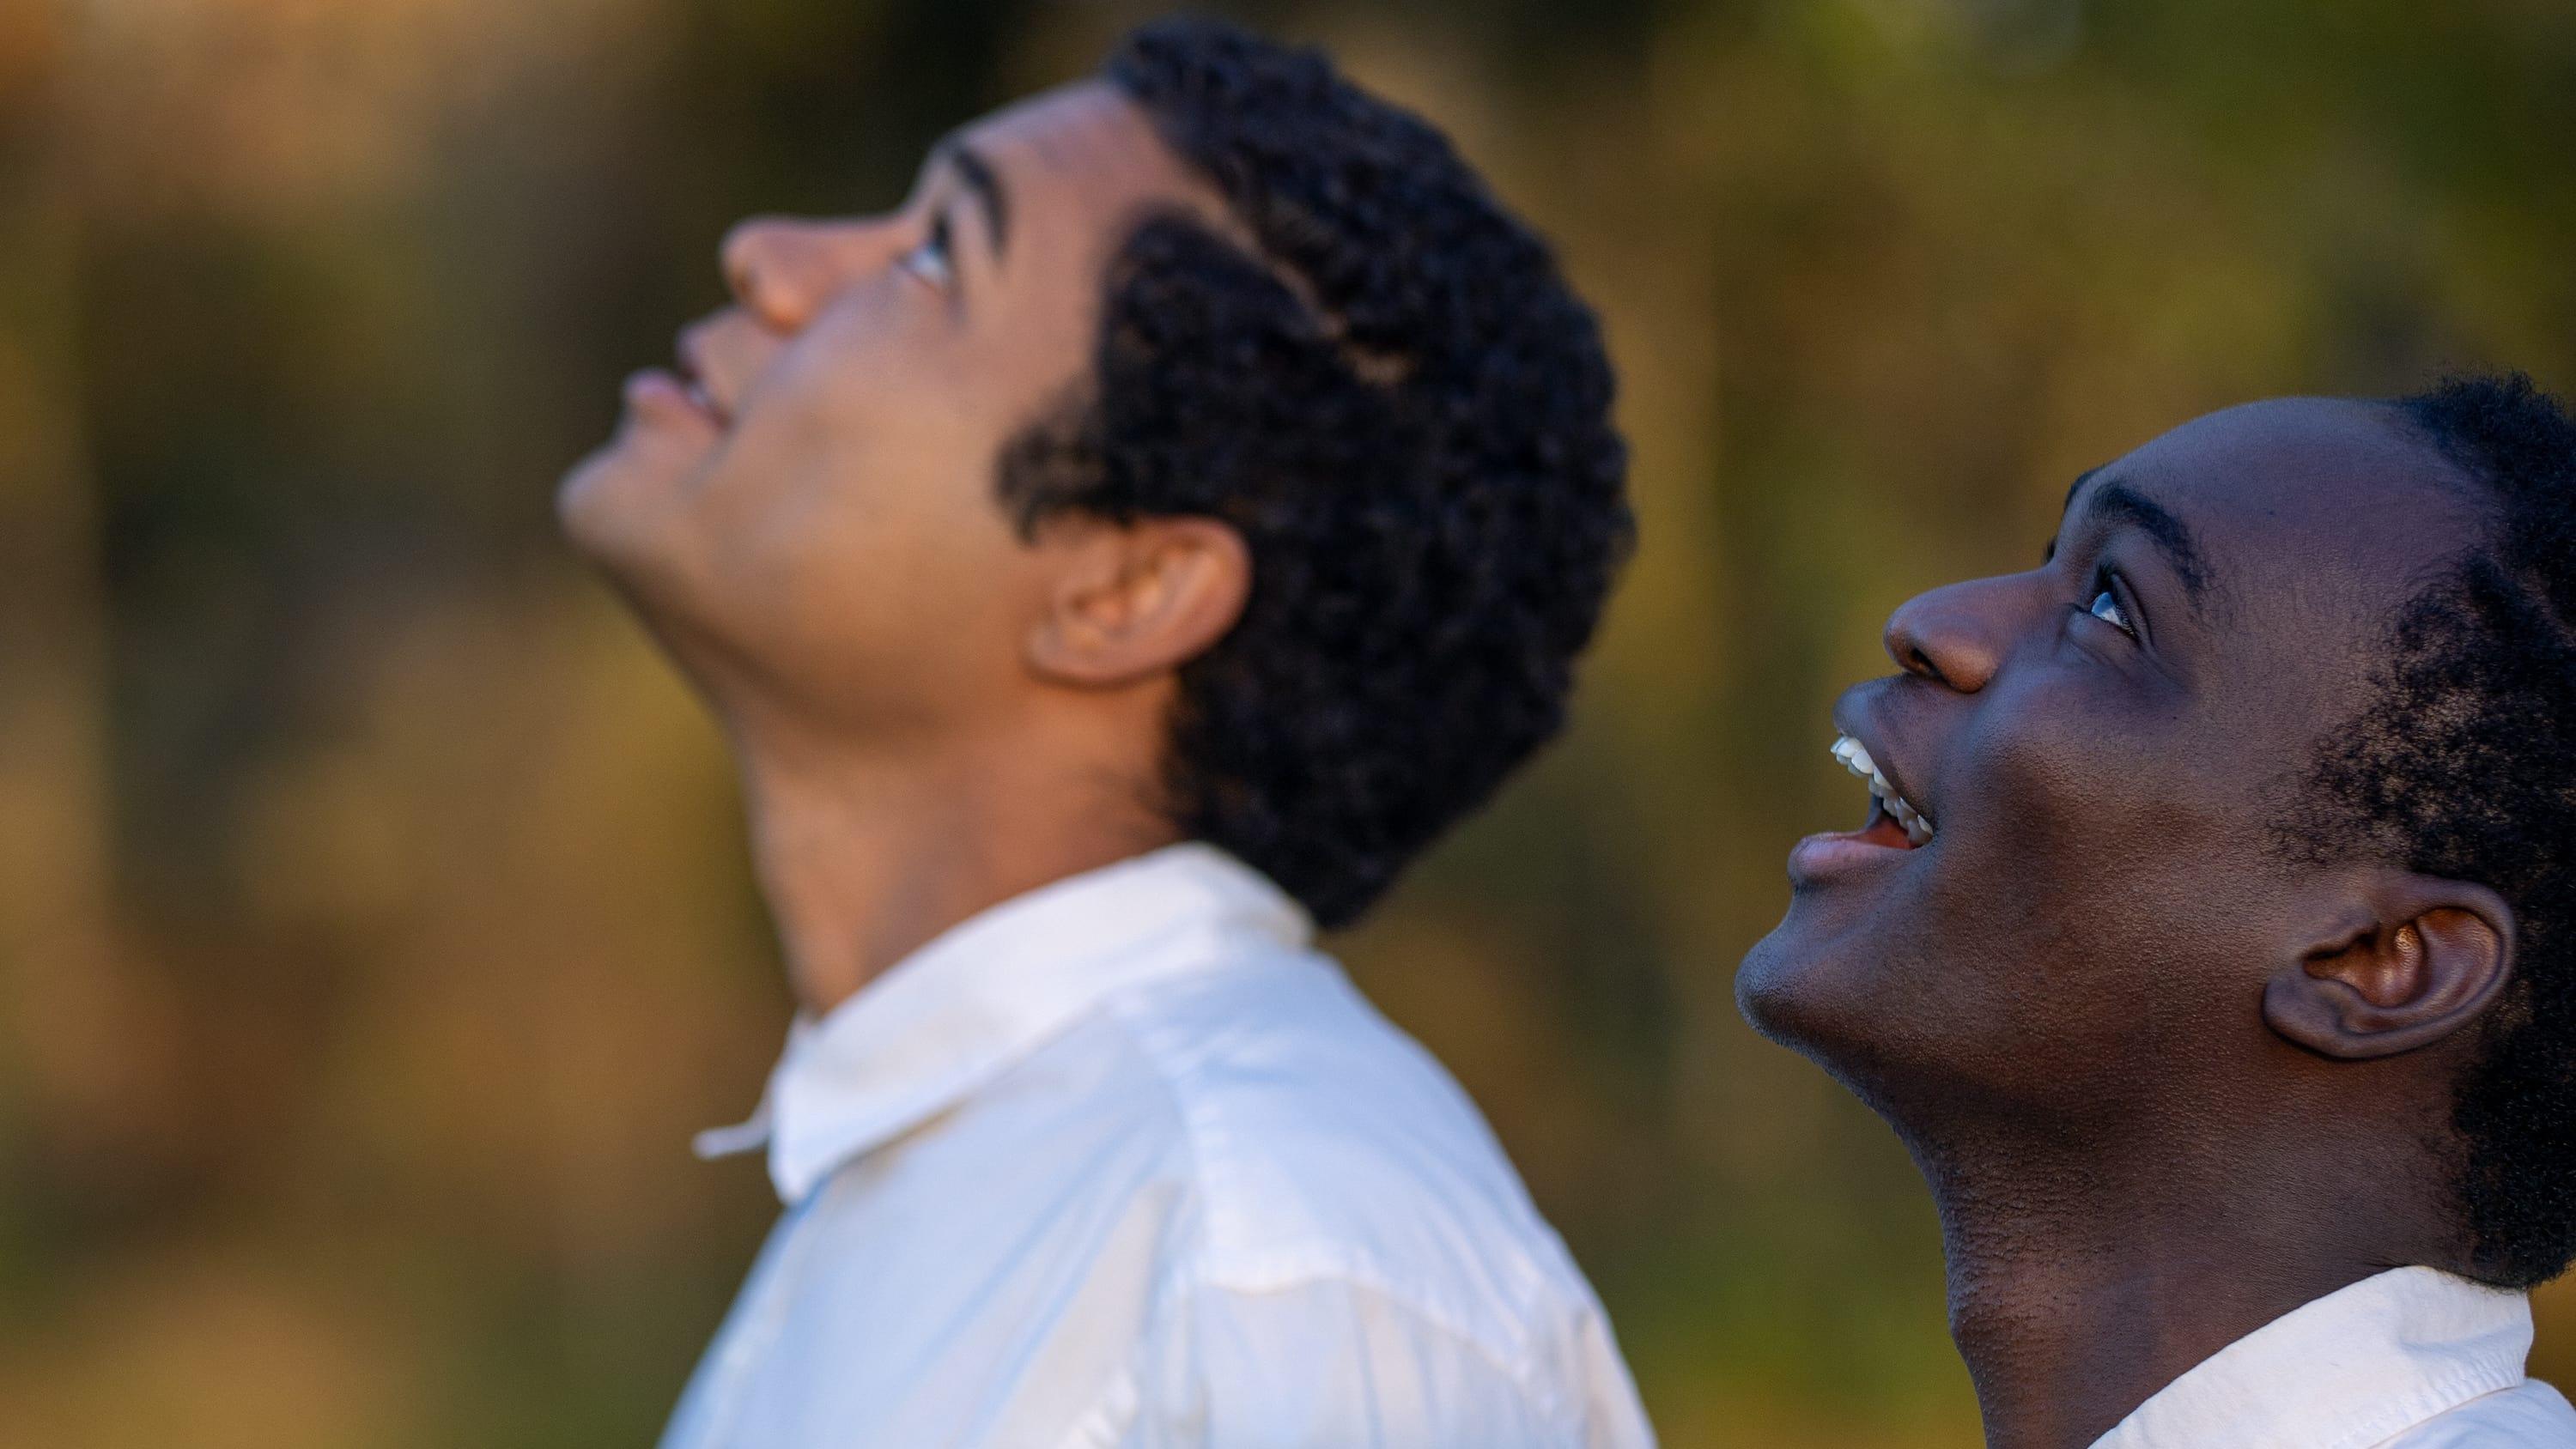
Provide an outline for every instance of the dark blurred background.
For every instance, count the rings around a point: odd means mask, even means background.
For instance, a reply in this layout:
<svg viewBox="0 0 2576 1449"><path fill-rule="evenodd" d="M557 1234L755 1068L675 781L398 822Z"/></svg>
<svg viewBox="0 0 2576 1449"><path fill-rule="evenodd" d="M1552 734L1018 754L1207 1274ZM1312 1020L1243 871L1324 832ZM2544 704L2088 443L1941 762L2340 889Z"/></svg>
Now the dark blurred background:
<svg viewBox="0 0 2576 1449"><path fill-rule="evenodd" d="M964 0L7 0L0 4L0 1440L42 1446L630 1446L650 1439L776 1208L757 1162L694 1163L687 1134L750 1108L790 1009L743 859L728 767L694 706L552 532L552 482L611 425L618 379L719 298L713 246L741 213L873 209L898 199L927 140L978 110L1082 72L1143 5ZM2576 8L2557 0L1596 0L1220 6L1336 51L1357 75L1429 112L1559 244L1621 358L1644 535L1567 741L1342 944L1365 985L1460 1073L1604 1293L1668 1445L1970 1446L1976 1418L1943 1328L1936 1225L1888 1132L1803 1063L1754 1039L1731 1006L1733 965L1785 903L1780 858L1795 835L1855 819L1863 796L1825 756L1831 693L1878 668L1877 625L1910 592L2033 560L2071 476L2200 411L2267 393L2401 391L2451 364L2508 363L2576 387ZM2576 1291L2543 1292L2540 1368L2576 1381Z"/></svg>

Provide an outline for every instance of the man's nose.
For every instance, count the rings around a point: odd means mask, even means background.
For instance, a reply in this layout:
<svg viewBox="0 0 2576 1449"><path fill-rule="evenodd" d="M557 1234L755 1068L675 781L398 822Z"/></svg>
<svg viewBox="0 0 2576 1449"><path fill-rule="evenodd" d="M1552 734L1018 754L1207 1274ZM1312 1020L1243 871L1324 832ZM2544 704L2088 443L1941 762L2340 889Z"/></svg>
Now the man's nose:
<svg viewBox="0 0 2576 1449"><path fill-rule="evenodd" d="M866 220L762 216L741 221L728 232L720 247L720 262L730 290L743 307L768 327L791 332L805 326L843 289L891 262L896 245L895 228Z"/></svg>
<svg viewBox="0 0 2576 1449"><path fill-rule="evenodd" d="M1972 580L1935 589L1909 600L1891 615L1882 637L1886 651L1902 670L1971 694L1983 689L1994 679L2006 654L2019 610L2015 607L2014 578Z"/></svg>

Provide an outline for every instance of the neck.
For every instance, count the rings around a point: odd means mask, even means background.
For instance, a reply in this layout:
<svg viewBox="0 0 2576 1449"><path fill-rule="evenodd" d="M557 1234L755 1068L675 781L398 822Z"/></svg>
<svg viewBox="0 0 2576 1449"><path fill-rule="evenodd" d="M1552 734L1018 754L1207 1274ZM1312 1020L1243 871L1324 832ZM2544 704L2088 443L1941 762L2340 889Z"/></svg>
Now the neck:
<svg viewBox="0 0 2576 1449"><path fill-rule="evenodd" d="M2409 1234L2407 1205L2390 1203L2387 1140L2210 1145L2154 1141L2111 1160L2095 1132L2069 1132L2062 1123L2047 1134L1915 1152L1930 1178L1943 1222L1952 1332L1976 1386L1990 1449L2083 1449L2186 1370L2285 1313L2390 1266L2441 1261L2430 1234ZM2374 1181L2354 1173L2354 1163L2384 1165Z"/></svg>
<svg viewBox="0 0 2576 1449"><path fill-rule="evenodd" d="M1174 843L1179 834L1133 791L1118 788L1129 772L1069 765L1063 751L1036 747L1029 740L946 737L933 755L896 758L860 743L774 725L754 728L738 718L729 721L744 791L756 878L778 931L795 994L804 1011L821 1015L941 933L986 909L1045 884Z"/></svg>

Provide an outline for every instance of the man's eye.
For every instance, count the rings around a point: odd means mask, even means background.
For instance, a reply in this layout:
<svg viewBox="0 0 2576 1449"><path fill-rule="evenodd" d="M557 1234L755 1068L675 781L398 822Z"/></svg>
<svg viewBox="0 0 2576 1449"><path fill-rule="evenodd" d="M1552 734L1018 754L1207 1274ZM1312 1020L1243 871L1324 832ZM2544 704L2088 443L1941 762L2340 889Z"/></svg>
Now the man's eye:
<svg viewBox="0 0 2576 1449"><path fill-rule="evenodd" d="M944 219L935 223L929 236L901 257L898 264L935 287L946 289L953 280L948 230Z"/></svg>
<svg viewBox="0 0 2576 1449"><path fill-rule="evenodd" d="M2098 593L2089 606L2088 611L2091 615L2113 625L2134 638L2137 632L2112 591L2106 589Z"/></svg>

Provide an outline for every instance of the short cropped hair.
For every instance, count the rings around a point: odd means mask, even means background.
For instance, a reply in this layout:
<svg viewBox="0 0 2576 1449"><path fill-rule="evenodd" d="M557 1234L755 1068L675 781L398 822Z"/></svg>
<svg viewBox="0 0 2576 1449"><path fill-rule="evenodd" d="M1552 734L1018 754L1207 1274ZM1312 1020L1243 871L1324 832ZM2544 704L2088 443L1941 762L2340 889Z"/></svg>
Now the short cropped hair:
<svg viewBox="0 0 2576 1449"><path fill-rule="evenodd" d="M2476 1276L2501 1286L2526 1288L2560 1274L2576 1254L2576 430L2563 406L2518 374L2458 378L2394 404L2406 423L2483 495L2491 518L2483 542L2397 613L2378 697L2357 718L2327 736L2312 778L2311 803L2326 807L2324 839L2369 841L2377 854L2418 872L2481 883L2501 893L2515 911L2519 937L2510 979L2482 1025L2476 1056L2457 1087L2451 1118L2462 1147L2455 1186Z"/></svg>
<svg viewBox="0 0 2576 1449"><path fill-rule="evenodd" d="M1329 927L1359 916L1420 851L1562 727L1574 672L1632 539L1624 443L1612 425L1613 375L1594 316L1563 279L1548 247L1500 204L1430 124L1349 84L1319 52L1281 47L1217 22L1158 22L1129 34L1103 74L1146 113L1163 141L1224 198L1249 245L1176 215L1144 220L1111 265L1090 387L1071 405L1034 423L1002 454L1000 493L1028 533L1065 513L1119 521L1186 514L1223 520L1247 541L1253 576L1247 609L1227 637L1182 668L1160 803L1188 834L1223 847L1273 878Z"/></svg>

